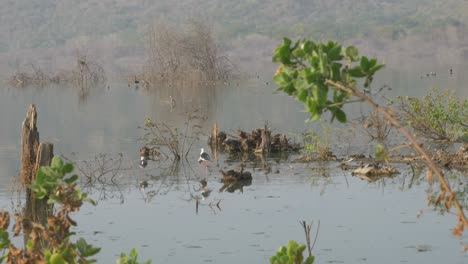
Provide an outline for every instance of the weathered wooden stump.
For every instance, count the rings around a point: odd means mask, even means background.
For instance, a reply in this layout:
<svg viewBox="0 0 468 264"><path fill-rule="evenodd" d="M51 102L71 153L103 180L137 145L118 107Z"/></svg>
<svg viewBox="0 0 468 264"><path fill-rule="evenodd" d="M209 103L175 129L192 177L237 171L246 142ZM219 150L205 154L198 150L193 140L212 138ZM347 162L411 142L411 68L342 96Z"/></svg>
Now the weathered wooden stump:
<svg viewBox="0 0 468 264"><path fill-rule="evenodd" d="M42 166L50 166L53 156L53 144L48 142L39 143L39 133L36 126L37 116L35 105L31 104L22 125L21 140L21 183L26 187L35 179L38 169ZM47 220L47 216L51 214L52 210L52 207L48 205L46 199L37 200L30 189L26 188L26 205L24 209L23 216L26 221L38 222L45 225ZM25 226L24 238L25 244L29 239L29 225ZM43 240L39 243L45 243Z"/></svg>
<svg viewBox="0 0 468 264"><path fill-rule="evenodd" d="M39 133L36 126L37 116L35 105L31 104L25 118L22 124L21 143L21 181L23 185L30 184L34 174L35 170L35 166L37 158L37 152L39 145Z"/></svg>
<svg viewBox="0 0 468 264"><path fill-rule="evenodd" d="M262 153L264 154L269 153L270 149L271 141L271 133L265 126L265 129L261 131L261 142L259 146L255 151L257 153Z"/></svg>

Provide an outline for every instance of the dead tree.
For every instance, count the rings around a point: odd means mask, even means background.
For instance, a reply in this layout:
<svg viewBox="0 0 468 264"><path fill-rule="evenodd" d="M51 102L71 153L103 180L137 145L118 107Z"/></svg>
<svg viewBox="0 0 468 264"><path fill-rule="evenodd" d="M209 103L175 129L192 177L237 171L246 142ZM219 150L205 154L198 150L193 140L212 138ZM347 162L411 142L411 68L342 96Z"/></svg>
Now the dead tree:
<svg viewBox="0 0 468 264"><path fill-rule="evenodd" d="M28 185L34 177L35 173L35 166L37 158L37 153L39 146L39 133L36 126L37 116L35 105L30 105L29 109L24 120L22 124L21 147L21 181L23 185Z"/></svg>
<svg viewBox="0 0 468 264"><path fill-rule="evenodd" d="M28 186L35 179L37 171L40 166L49 166L53 156L53 144L47 142L39 143L39 133L36 126L37 116L35 105L31 104L22 125L21 146L21 181L24 186ZM35 199L32 191L28 188L26 188L26 205L24 209L23 216L26 221L39 222L44 225L46 222L47 217L51 212L51 206L47 205L47 201L45 199L39 200ZM30 225L26 225L24 234L25 238L25 244L29 239L29 233Z"/></svg>

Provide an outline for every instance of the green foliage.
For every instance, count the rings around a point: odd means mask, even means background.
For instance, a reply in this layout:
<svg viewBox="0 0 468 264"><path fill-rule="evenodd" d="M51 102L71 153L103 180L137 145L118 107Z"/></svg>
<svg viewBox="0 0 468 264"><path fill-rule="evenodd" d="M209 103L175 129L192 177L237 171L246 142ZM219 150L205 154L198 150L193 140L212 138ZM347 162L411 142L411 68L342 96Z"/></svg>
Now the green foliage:
<svg viewBox="0 0 468 264"><path fill-rule="evenodd" d="M305 155L305 160L327 160L330 152L329 137L330 139L330 132L328 126L322 126L322 130L321 134L316 133L310 130L305 131L302 135L303 145L303 151Z"/></svg>
<svg viewBox="0 0 468 264"><path fill-rule="evenodd" d="M375 157L376 159L387 160L388 158L388 154L385 150L385 149L381 144L377 144L376 147L375 153Z"/></svg>
<svg viewBox="0 0 468 264"><path fill-rule="evenodd" d="M69 177L65 175L73 171L74 167L72 163L64 163L62 159L58 156L54 156L51 163L51 166L44 166L40 168L37 173L36 178L30 185L30 189L34 192L37 199L43 199L48 198L47 203L52 204L56 203L60 204L64 204L65 200L67 203L71 197L81 206L82 201L88 202L94 205L94 201L88 198L86 193L82 192L76 183L78 176L75 174ZM69 190L69 192L65 192L64 190Z"/></svg>
<svg viewBox="0 0 468 264"><path fill-rule="evenodd" d="M57 206L53 214L47 216L47 224L34 223L31 230L23 229L25 225L23 217L19 215L15 215L16 222L14 226L14 236L18 236L22 229L29 239L25 244L24 249L17 249L11 242L7 231L10 221L10 213L0 210L0 250L3 250L3 256L0 257L0 263L6 258L8 263L34 263L57 264L94 263L97 261L91 258L100 252L100 248L95 247L87 243L85 239L79 238L76 242L72 242L71 238L75 233L70 231L71 226L75 226L76 222L69 217L71 212L78 211L84 202L95 204L77 185L78 175L66 175L73 171L74 167L72 163L65 163L60 157L56 156L52 159L51 166L44 166L39 169L35 179L29 187L33 191L35 199L40 200L46 200L49 206ZM123 253L117 263L128 264L138 264L136 251L134 248L128 257ZM28 218L27 225L32 226ZM151 263L148 261L143 264Z"/></svg>
<svg viewBox="0 0 468 264"><path fill-rule="evenodd" d="M141 263L137 261L138 255L137 251L134 247L130 252L129 255L124 254L126 253L121 253L121 254L119 258L116 262L118 264L150 264L151 262L150 260L144 261L146 262L141 262Z"/></svg>
<svg viewBox="0 0 468 264"><path fill-rule="evenodd" d="M276 253L276 254L270 257L270 263L273 264L312 264L314 261L314 256L309 256L304 260L303 252L307 247L303 244L299 244L293 240L289 240L286 246L281 246Z"/></svg>
<svg viewBox="0 0 468 264"><path fill-rule="evenodd" d="M460 100L455 97L448 91L442 92L433 89L430 93L421 99L412 97L398 97L399 103L399 108L401 111L401 118L405 121L407 125L411 126L417 134L426 138L439 141L454 141L468 137L468 100Z"/></svg>
<svg viewBox="0 0 468 264"><path fill-rule="evenodd" d="M325 110L331 112L332 116L331 120L337 119L338 121L343 123L347 120L346 115L342 108L346 101L350 96L346 92L333 89L329 94L329 85L325 82L328 80L340 83L355 90L359 80L364 81L364 87L369 87L373 79L375 73L383 67L383 64L378 64L375 58L368 58L364 56L359 57L357 49L353 46L343 47L336 42L329 41L328 43L316 42L309 40L299 40L294 43L288 38L284 38L283 43L274 50L273 61L280 64L277 71L272 79L280 86L277 90L281 90L290 95L294 96L298 101L303 102L307 111L311 114L310 119L312 121L318 120Z"/></svg>

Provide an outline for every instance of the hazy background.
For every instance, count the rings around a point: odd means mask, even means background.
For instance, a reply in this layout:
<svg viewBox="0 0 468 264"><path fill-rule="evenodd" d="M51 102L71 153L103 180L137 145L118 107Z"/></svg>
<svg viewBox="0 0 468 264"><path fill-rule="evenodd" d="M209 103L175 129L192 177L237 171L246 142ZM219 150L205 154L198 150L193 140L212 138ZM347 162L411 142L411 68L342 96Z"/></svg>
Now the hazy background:
<svg viewBox="0 0 468 264"><path fill-rule="evenodd" d="M0 77L6 78L20 66L30 63L39 64L45 71L55 71L66 68L75 62L74 57L77 51L85 52L100 62L108 74L114 76L127 76L139 71L145 62L145 32L154 21L162 21L181 26L190 18L203 19L212 26L221 50L227 53L243 72L263 71L268 75L275 66L270 63L272 50L281 40L282 36L311 38L324 40L331 39L355 45L364 53L384 59L389 70L408 71L415 74L423 74L427 71L442 71L447 74L449 68L453 66L455 73L467 70L464 62L468 57L467 23L468 5L466 0L451 0L443 1L421 0L290 0L275 1L243 0L226 1L198 0L165 1L155 0L130 1L126 0L0 0Z"/></svg>

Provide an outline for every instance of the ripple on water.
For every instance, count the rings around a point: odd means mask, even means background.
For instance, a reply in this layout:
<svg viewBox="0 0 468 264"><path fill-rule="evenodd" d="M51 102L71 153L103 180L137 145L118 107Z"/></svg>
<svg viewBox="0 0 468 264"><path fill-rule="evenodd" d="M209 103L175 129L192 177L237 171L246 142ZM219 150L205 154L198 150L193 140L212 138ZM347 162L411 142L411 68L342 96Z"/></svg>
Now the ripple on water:
<svg viewBox="0 0 468 264"><path fill-rule="evenodd" d="M183 247L193 249L200 249L204 247L197 245L186 245Z"/></svg>

